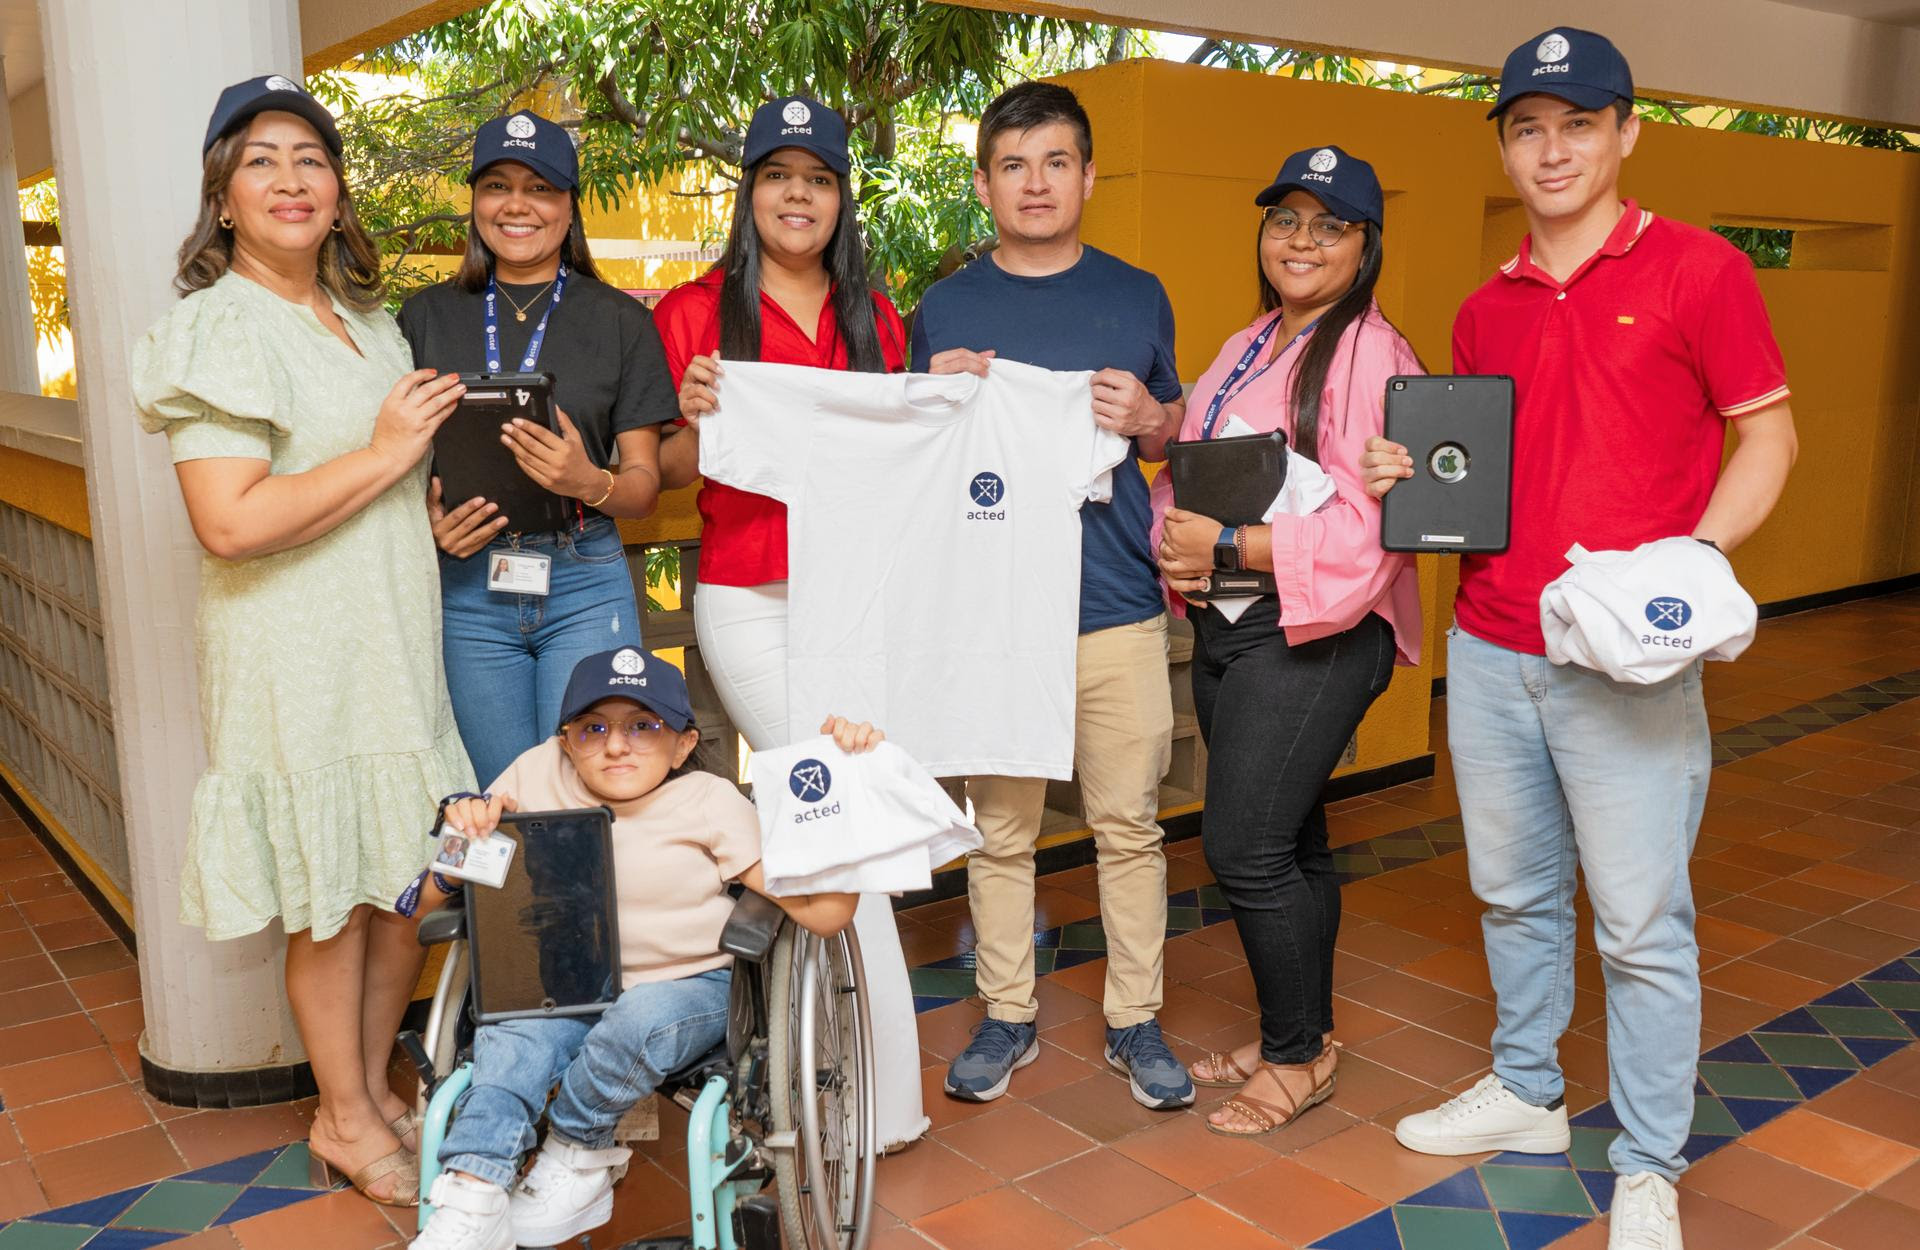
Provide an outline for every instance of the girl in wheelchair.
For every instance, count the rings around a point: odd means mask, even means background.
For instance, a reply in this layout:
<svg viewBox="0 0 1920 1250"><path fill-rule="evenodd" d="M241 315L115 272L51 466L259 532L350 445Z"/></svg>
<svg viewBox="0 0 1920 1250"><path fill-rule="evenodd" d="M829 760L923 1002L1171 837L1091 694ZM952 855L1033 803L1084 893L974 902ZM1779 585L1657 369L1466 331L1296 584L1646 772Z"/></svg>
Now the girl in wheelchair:
<svg viewBox="0 0 1920 1250"><path fill-rule="evenodd" d="M685 681L675 667L638 648L628 647L584 658L571 675L556 735L522 754L483 796L462 796L444 807L447 827L468 838L486 838L506 811L608 806L614 811L613 838L624 990L599 1017L520 1019L481 1026L475 1038L473 1076L438 1155L443 1170L432 1186L433 1216L410 1250L506 1250L557 1245L610 1220L614 1174L631 1152L614 1144L614 1130L624 1113L674 1072L704 1055L725 1037L729 999L729 957L719 951L720 934L733 905L725 887L735 880L764 895L758 819L754 806L723 778L683 768L698 742ZM848 925L858 900L854 894L815 894L775 899L796 924L830 937ZM868 750L884 736L871 726L831 717L823 728L847 751ZM526 1177L519 1178L519 1160L533 1147L543 1107L551 1129ZM421 888L425 907L445 901L448 885L428 874Z"/></svg>

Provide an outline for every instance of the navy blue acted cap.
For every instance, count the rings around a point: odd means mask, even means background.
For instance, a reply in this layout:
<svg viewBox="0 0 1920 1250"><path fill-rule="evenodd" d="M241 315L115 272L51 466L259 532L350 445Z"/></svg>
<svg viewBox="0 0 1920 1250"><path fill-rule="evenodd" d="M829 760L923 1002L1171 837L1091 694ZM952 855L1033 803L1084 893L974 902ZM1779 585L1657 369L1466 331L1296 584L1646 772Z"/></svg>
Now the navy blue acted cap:
<svg viewBox="0 0 1920 1250"><path fill-rule="evenodd" d="M572 672L562 702L558 727L580 716L601 700L618 697L637 701L657 715L675 732L682 732L694 721L688 688L679 669L647 650L629 646L592 655L580 660Z"/></svg>
<svg viewBox="0 0 1920 1250"><path fill-rule="evenodd" d="M253 78L229 86L222 91L213 110L203 142L203 156L222 138L263 111L283 111L299 116L310 123L336 158L342 154L343 144L334 119L328 109L293 79L275 74Z"/></svg>
<svg viewBox="0 0 1920 1250"><path fill-rule="evenodd" d="M565 128L528 110L522 110L508 116L489 120L475 134L468 180L469 185L487 168L502 161L514 161L526 166L542 176L557 189L571 191L577 186L579 175L578 158L572 139Z"/></svg>
<svg viewBox="0 0 1920 1250"><path fill-rule="evenodd" d="M1270 185L1257 194L1255 204L1265 207L1277 203L1292 189L1304 190L1318 198L1333 215L1350 222L1367 221L1383 228L1383 195L1373 167L1365 160L1352 156L1336 145L1301 150L1288 157Z"/></svg>
<svg viewBox="0 0 1920 1250"><path fill-rule="evenodd" d="M1633 100L1634 90L1629 64L1613 43L1602 35L1570 27L1560 27L1542 33L1513 50L1507 57L1502 70L1497 101L1487 115L1489 119L1497 117L1519 97L1531 94L1545 94L1560 98L1582 109L1599 110L1619 99Z"/></svg>
<svg viewBox="0 0 1920 1250"><path fill-rule="evenodd" d="M845 177L850 168L847 127L840 114L805 96L786 96L761 105L755 112L748 127L744 143L742 159L744 165L751 165L782 147L799 147L811 152L837 173Z"/></svg>

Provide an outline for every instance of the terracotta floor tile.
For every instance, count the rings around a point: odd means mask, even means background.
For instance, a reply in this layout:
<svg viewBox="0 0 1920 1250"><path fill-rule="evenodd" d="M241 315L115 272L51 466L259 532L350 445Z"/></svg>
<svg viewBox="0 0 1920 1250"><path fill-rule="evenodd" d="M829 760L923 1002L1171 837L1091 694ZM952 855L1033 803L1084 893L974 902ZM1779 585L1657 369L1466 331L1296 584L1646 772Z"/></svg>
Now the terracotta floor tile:
<svg viewBox="0 0 1920 1250"><path fill-rule="evenodd" d="M1854 979L1876 966L1872 959L1819 946L1789 937L1753 953L1749 958L1750 962L1805 977L1826 986L1835 986Z"/></svg>
<svg viewBox="0 0 1920 1250"><path fill-rule="evenodd" d="M166 1120L164 1128L191 1169L305 1139L309 1126L288 1103L240 1109L203 1110Z"/></svg>
<svg viewBox="0 0 1920 1250"><path fill-rule="evenodd" d="M36 1178L31 1164L26 1159L14 1162L0 1164L0 1222L47 1210L49 1205Z"/></svg>
<svg viewBox="0 0 1920 1250"><path fill-rule="evenodd" d="M1851 923L1893 934L1920 943L1920 910L1901 906L1884 899L1863 903L1846 913L1846 920Z"/></svg>
<svg viewBox="0 0 1920 1250"><path fill-rule="evenodd" d="M1703 914L1760 929L1778 936L1787 936L1801 932L1822 918L1811 913L1767 902L1743 894L1711 905L1705 909Z"/></svg>
<svg viewBox="0 0 1920 1250"><path fill-rule="evenodd" d="M1136 1133L1117 1142L1114 1148L1121 1154L1149 1168L1193 1192L1270 1162L1273 1156L1253 1138L1232 1138L1208 1131L1204 1116L1197 1111L1167 1116L1145 1132ZM1313 1113L1309 1112L1302 1120L1302 1126Z"/></svg>
<svg viewBox="0 0 1920 1250"><path fill-rule="evenodd" d="M0 1066L9 1066L98 1046L102 1040L87 1015L77 1013L0 1029Z"/></svg>
<svg viewBox="0 0 1920 1250"><path fill-rule="evenodd" d="M65 981L55 980L40 985L0 994L0 1027L25 1024L51 1018L73 1014L82 1008Z"/></svg>
<svg viewBox="0 0 1920 1250"><path fill-rule="evenodd" d="M1814 1237L1841 1250L1910 1250L1916 1239L1916 1221L1913 1209L1872 1194L1864 1194L1810 1230Z"/></svg>
<svg viewBox="0 0 1920 1250"><path fill-rule="evenodd" d="M1910 952L1917 943L1906 938L1854 923L1844 918L1828 919L1798 935L1800 940L1863 956L1882 963Z"/></svg>
<svg viewBox="0 0 1920 1250"><path fill-rule="evenodd" d="M1360 1119L1369 1119L1384 1109L1418 1098L1439 1100L1440 1095L1432 1085L1404 1074L1349 1049L1341 1054L1338 1066L1336 1090L1327 1105L1340 1109Z"/></svg>
<svg viewBox="0 0 1920 1250"><path fill-rule="evenodd" d="M1873 1192L1883 1198L1900 1203L1920 1212L1920 1163L1916 1163L1879 1184Z"/></svg>
<svg viewBox="0 0 1920 1250"><path fill-rule="evenodd" d="M1702 985L1740 997L1785 1009L1800 1006L1823 994L1830 987L1822 983L1759 964L1743 958L1701 974Z"/></svg>
<svg viewBox="0 0 1920 1250"><path fill-rule="evenodd" d="M1489 1051L1418 1026L1410 1026L1370 1042L1348 1048L1362 1057L1409 1076L1430 1086L1438 1087L1468 1075L1486 1070L1492 1064Z"/></svg>
<svg viewBox="0 0 1920 1250"><path fill-rule="evenodd" d="M1026 1250L1067 1250L1087 1239L1087 1230L1079 1224L1046 1207L1018 1189L1003 1186L915 1219L914 1227L946 1250L1003 1250L1012 1245Z"/></svg>
<svg viewBox="0 0 1920 1250"><path fill-rule="evenodd" d="M613 1219L591 1234L595 1246L619 1246L629 1239L671 1232L684 1234L689 1218L689 1201L684 1187L667 1171L648 1160L644 1166L633 1167L626 1178L616 1186ZM414 1212L382 1207L378 1209L390 1223L405 1228Z"/></svg>
<svg viewBox="0 0 1920 1250"><path fill-rule="evenodd" d="M1043 1028L1101 1013L1100 1003L1060 984L1048 977L1041 977L1035 983L1035 999L1039 1010L1038 1023Z"/></svg>
<svg viewBox="0 0 1920 1250"><path fill-rule="evenodd" d="M1018 1178L1095 1148L1095 1143L1024 1103L1003 1100L985 1114L936 1132L935 1139L981 1166L1006 1179Z"/></svg>
<svg viewBox="0 0 1920 1250"><path fill-rule="evenodd" d="M1191 985L1169 985L1165 988L1163 1006L1158 1018L1164 1031L1171 1036L1187 1039L1210 1033L1222 1028L1244 1023L1250 1026L1253 1016L1250 1002L1244 1005L1217 998Z"/></svg>
<svg viewBox="0 0 1920 1250"><path fill-rule="evenodd" d="M1371 924L1343 925L1337 942L1340 950L1388 967L1394 967L1435 954L1444 949L1447 944L1404 930L1397 925Z"/></svg>
<svg viewBox="0 0 1920 1250"><path fill-rule="evenodd" d="M1711 916L1703 915L1696 920L1696 939L1702 948L1732 955L1746 955L1777 940L1777 936L1767 931Z"/></svg>
<svg viewBox="0 0 1920 1250"><path fill-rule="evenodd" d="M1367 1216L1381 1206L1377 1200L1307 1168L1290 1159L1280 1159L1206 1190L1203 1195L1290 1243L1303 1246Z"/></svg>
<svg viewBox="0 0 1920 1250"><path fill-rule="evenodd" d="M1098 1001L1103 998L1107 964L1107 960L1103 957L1049 975L1049 979L1092 1000Z"/></svg>
<svg viewBox="0 0 1920 1250"><path fill-rule="evenodd" d="M141 991L138 968L118 969L75 979L66 984L83 1008L91 1009L140 999Z"/></svg>
<svg viewBox="0 0 1920 1250"><path fill-rule="evenodd" d="M50 956L65 977L74 978L134 965L134 958L123 944L116 939L102 941L54 952Z"/></svg>
<svg viewBox="0 0 1920 1250"><path fill-rule="evenodd" d="M985 1114L992 1108L992 1104L975 1102L948 1097L944 1092L944 1082L947 1070L946 1064L942 1062L922 1068L922 1105L931 1122L932 1130L936 1130Z"/></svg>
<svg viewBox="0 0 1920 1250"><path fill-rule="evenodd" d="M1826 1119L1805 1108L1797 1108L1744 1137L1745 1145L1859 1189L1871 1188L1920 1158L1920 1152L1866 1131Z"/></svg>
<svg viewBox="0 0 1920 1250"><path fill-rule="evenodd" d="M1362 1004L1412 1023L1424 1023L1472 1000L1451 990L1423 981L1399 971L1388 971L1344 989L1345 995Z"/></svg>
<svg viewBox="0 0 1920 1250"><path fill-rule="evenodd" d="M887 1227L875 1229L868 1243L869 1250L936 1250L933 1244L909 1226L904 1224L894 1224ZM885 1214L876 1210L876 1217Z"/></svg>
<svg viewBox="0 0 1920 1250"><path fill-rule="evenodd" d="M1843 1205L1856 1191L1852 1188L1736 1142L1710 1155L1689 1169L1682 1179L1682 1185L1786 1228L1803 1228Z"/></svg>
<svg viewBox="0 0 1920 1250"><path fill-rule="evenodd" d="M58 981L61 977L60 971L45 954L33 954L0 961L0 994L5 994Z"/></svg>
<svg viewBox="0 0 1920 1250"><path fill-rule="evenodd" d="M1181 984L1199 982L1208 977L1244 965L1238 960L1190 934L1166 941L1164 952L1165 977L1167 981Z"/></svg>
<svg viewBox="0 0 1920 1250"><path fill-rule="evenodd" d="M325 1229L327 1250L369 1250L394 1244L394 1227L383 1217L378 1206L347 1189L235 1222L230 1227L241 1250L314 1250L316 1230Z"/></svg>
<svg viewBox="0 0 1920 1250"><path fill-rule="evenodd" d="M1092 1064L1103 1066L1106 1028L1104 1017L1096 1013L1083 1016L1055 1025L1042 1020L1041 1038L1066 1053Z"/></svg>
<svg viewBox="0 0 1920 1250"><path fill-rule="evenodd" d="M1404 965L1402 969L1406 974L1441 985L1471 997L1491 997L1492 989L1484 953L1460 948L1451 948Z"/></svg>
<svg viewBox="0 0 1920 1250"><path fill-rule="evenodd" d="M230 1228L224 1226L210 1229L177 1241L165 1243L169 1250L236 1250L238 1245Z"/></svg>
<svg viewBox="0 0 1920 1250"><path fill-rule="evenodd" d="M1486 1156L1435 1157L1417 1154L1400 1146L1390 1132L1374 1124L1359 1124L1298 1153L1295 1158L1305 1166L1390 1204L1459 1171L1463 1167L1483 1161Z"/></svg>
<svg viewBox="0 0 1920 1250"><path fill-rule="evenodd" d="M975 1027L985 1018L985 1011L977 1002L969 1000L950 1004L918 1015L917 1022L920 1045L948 1062L965 1048Z"/></svg>
<svg viewBox="0 0 1920 1250"><path fill-rule="evenodd" d="M154 1123L135 1088L122 1083L61 1099L10 1109L22 1142L32 1154L39 1155L139 1128Z"/></svg>
<svg viewBox="0 0 1920 1250"><path fill-rule="evenodd" d="M1280 1250L1286 1243L1197 1195L1115 1231L1107 1240L1128 1250L1194 1250L1197 1246L1211 1250Z"/></svg>
<svg viewBox="0 0 1920 1250"><path fill-rule="evenodd" d="M52 952L115 939L114 932L96 915L87 915L56 923L35 925L34 934L47 951Z"/></svg>
<svg viewBox="0 0 1920 1250"><path fill-rule="evenodd" d="M1227 969L1193 982L1194 986L1215 997L1253 1009L1257 1000L1256 988L1250 969L1242 962L1236 959Z"/></svg>
<svg viewBox="0 0 1920 1250"><path fill-rule="evenodd" d="M1825 1117L1920 1150L1920 1097L1896 1091L1864 1081L1848 1081L1807 1103L1807 1109Z"/></svg>
<svg viewBox="0 0 1920 1250"><path fill-rule="evenodd" d="M64 889L47 892L38 897L21 901L16 896L16 902L22 915L36 928L83 918L97 918L97 913L88 899L63 881Z"/></svg>
<svg viewBox="0 0 1920 1250"><path fill-rule="evenodd" d="M1496 1018L1495 1008L1491 1001L1475 1000L1444 1012L1425 1022L1425 1027L1474 1045L1489 1045Z"/></svg>
<svg viewBox="0 0 1920 1250"><path fill-rule="evenodd" d="M1011 1087L1012 1096L1023 1101L1030 1101L1055 1089L1087 1079L1090 1075L1103 1074L1118 1080L1118 1072L1106 1066L1099 1050L1094 1050L1092 1057L1084 1057L1047 1041L1043 1035L1039 1057L1033 1063L1017 1072ZM1104 1022L1094 1018L1104 1033ZM1077 1028L1082 1022L1075 1022L1067 1028Z"/></svg>
<svg viewBox="0 0 1920 1250"><path fill-rule="evenodd" d="M136 1000L91 1009L88 1013L101 1034L110 1044L138 1038L144 1029L144 1013L142 1001Z"/></svg>
<svg viewBox="0 0 1920 1250"><path fill-rule="evenodd" d="M922 1140L908 1149L880 1161L876 1185L876 1202L896 1217L911 1222L921 1216L998 1186L1000 1178L968 1161L936 1140Z"/></svg>
<svg viewBox="0 0 1920 1250"><path fill-rule="evenodd" d="M38 1156L33 1162L50 1205L62 1206L175 1174L187 1168L160 1126L150 1126Z"/></svg>
<svg viewBox="0 0 1920 1250"><path fill-rule="evenodd" d="M1109 1148L1099 1148L1024 1178L1017 1185L1050 1208L1099 1233L1107 1233L1189 1196L1189 1191L1142 1164Z"/></svg>

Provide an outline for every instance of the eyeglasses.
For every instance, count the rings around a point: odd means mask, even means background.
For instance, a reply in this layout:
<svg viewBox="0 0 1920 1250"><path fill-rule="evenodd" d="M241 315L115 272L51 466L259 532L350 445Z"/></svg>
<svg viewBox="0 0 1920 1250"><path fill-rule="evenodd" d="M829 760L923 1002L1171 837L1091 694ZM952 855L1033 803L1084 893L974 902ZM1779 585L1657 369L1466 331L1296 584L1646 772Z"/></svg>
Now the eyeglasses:
<svg viewBox="0 0 1920 1250"><path fill-rule="evenodd" d="M1262 223L1262 232L1265 238L1280 241L1292 238L1305 220L1310 240L1316 245L1323 248L1336 245L1351 226L1358 224L1343 220L1329 214L1324 214L1307 221L1293 210L1277 206L1266 209Z"/></svg>
<svg viewBox="0 0 1920 1250"><path fill-rule="evenodd" d="M622 735L628 747L634 749L642 748L667 729L664 722L654 717L642 716L626 721L613 721L598 717L589 717L569 723L563 728L567 738L577 750L590 754L602 752L615 733Z"/></svg>

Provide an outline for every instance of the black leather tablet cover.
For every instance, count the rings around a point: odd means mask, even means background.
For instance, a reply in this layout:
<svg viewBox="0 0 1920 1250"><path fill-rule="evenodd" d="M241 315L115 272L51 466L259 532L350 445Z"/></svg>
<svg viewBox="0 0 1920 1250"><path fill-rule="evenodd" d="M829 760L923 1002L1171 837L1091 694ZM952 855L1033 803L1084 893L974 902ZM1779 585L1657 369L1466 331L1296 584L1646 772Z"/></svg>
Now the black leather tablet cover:
<svg viewBox="0 0 1920 1250"><path fill-rule="evenodd" d="M574 501L540 487L520 469L509 448L501 442L501 426L517 416L558 432L552 404L553 375L545 373L509 374L460 374L467 389L454 414L437 429L433 440L434 472L441 478L444 503L449 510L477 496L495 502L508 520L507 531L530 533L564 530L575 522Z"/></svg>
<svg viewBox="0 0 1920 1250"><path fill-rule="evenodd" d="M501 888L469 883L465 886L475 1020L481 1023L516 1018L599 1013L619 997L622 987L621 950L611 842L612 812L601 808L507 814L492 837L511 837L518 845Z"/></svg>
<svg viewBox="0 0 1920 1250"><path fill-rule="evenodd" d="M1389 551L1499 553L1509 545L1514 419L1514 383L1505 375L1433 375L1389 378L1385 398L1385 436L1409 449L1415 475L1396 484L1383 499L1382 546Z"/></svg>

